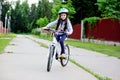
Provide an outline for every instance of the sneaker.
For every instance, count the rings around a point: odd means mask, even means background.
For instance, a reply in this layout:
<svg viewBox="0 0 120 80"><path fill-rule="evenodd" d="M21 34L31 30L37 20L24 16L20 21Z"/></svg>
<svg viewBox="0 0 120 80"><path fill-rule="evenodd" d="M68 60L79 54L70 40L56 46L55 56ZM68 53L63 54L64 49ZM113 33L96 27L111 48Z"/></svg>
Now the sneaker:
<svg viewBox="0 0 120 80"><path fill-rule="evenodd" d="M66 58L65 54L61 54L60 59L65 59Z"/></svg>

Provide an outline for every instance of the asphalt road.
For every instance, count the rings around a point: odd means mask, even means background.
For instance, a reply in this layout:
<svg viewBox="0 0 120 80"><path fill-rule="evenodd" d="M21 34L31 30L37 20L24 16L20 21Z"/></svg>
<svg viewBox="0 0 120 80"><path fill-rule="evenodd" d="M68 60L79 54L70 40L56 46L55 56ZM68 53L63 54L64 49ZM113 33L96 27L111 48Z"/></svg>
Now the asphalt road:
<svg viewBox="0 0 120 80"><path fill-rule="evenodd" d="M23 35L18 35L17 37L13 39L9 45L10 46L7 46L4 53L0 55L0 80L97 80L96 78L87 72L80 68L70 62L68 64L66 67L62 67L58 61L54 60L52 68L50 72L47 72L46 68L47 64L47 49L41 46L30 39L27 38Z"/></svg>

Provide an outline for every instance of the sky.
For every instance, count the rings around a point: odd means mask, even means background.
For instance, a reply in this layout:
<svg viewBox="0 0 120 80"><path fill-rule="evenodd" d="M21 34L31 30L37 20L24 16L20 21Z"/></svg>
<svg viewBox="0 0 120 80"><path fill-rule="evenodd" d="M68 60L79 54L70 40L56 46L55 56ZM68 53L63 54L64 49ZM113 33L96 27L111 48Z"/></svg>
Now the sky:
<svg viewBox="0 0 120 80"><path fill-rule="evenodd" d="M32 3L37 3L39 1L37 0L28 0L28 2L31 6ZM10 2L13 1L18 1L16 0L6 0ZM25 0L21 0L19 1L23 1ZM48 0L51 1L53 0Z"/></svg>

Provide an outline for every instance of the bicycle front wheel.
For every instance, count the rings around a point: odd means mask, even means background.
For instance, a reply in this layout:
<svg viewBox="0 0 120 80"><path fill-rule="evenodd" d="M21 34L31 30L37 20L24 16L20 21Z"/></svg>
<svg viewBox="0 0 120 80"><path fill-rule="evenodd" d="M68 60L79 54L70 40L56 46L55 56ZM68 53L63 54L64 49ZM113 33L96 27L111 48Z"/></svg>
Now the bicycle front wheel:
<svg viewBox="0 0 120 80"><path fill-rule="evenodd" d="M61 64L64 68L66 66L69 60L70 52L69 46L66 44L65 47L65 55L66 55L65 59L60 59Z"/></svg>
<svg viewBox="0 0 120 80"><path fill-rule="evenodd" d="M49 49L49 53L47 66L47 71L49 72L51 69L53 58L55 48L52 44Z"/></svg>

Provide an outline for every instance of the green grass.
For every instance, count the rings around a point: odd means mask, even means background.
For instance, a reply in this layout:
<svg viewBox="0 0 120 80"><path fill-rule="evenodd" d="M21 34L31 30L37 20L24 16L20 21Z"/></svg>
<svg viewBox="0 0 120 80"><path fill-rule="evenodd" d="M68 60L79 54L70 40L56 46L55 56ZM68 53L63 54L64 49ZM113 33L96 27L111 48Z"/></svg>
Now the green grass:
<svg viewBox="0 0 120 80"><path fill-rule="evenodd" d="M69 40L69 39L65 41L66 43L72 46L74 46L78 48L81 48L93 51L99 52L103 54L106 54L107 55L116 57L120 59L120 46L107 45L103 44L99 44L91 42L92 43L88 42L83 42L76 40ZM51 38L50 36L45 34L42 34L37 37L44 39L52 41L50 40L52 40L52 36Z"/></svg>
<svg viewBox="0 0 120 80"><path fill-rule="evenodd" d="M34 37L46 40L52 41L53 38L51 38L53 37L44 33L40 34L42 35L31 35Z"/></svg>
<svg viewBox="0 0 120 80"><path fill-rule="evenodd" d="M88 72L94 76L99 80L112 80L108 77L103 77L96 73L95 73L89 69L76 62L75 60L71 59L70 60L70 61L79 67L83 69Z"/></svg>
<svg viewBox="0 0 120 80"><path fill-rule="evenodd" d="M4 50L4 49L15 36L15 34L0 34L0 55Z"/></svg>
<svg viewBox="0 0 120 80"><path fill-rule="evenodd" d="M115 57L120 58L120 46L107 45L103 44L99 44L86 42L83 43L83 42L75 40L69 40L65 41L65 42L72 46L79 47L77 48L82 48L93 51L99 52L103 54L105 54L110 56L114 56Z"/></svg>

